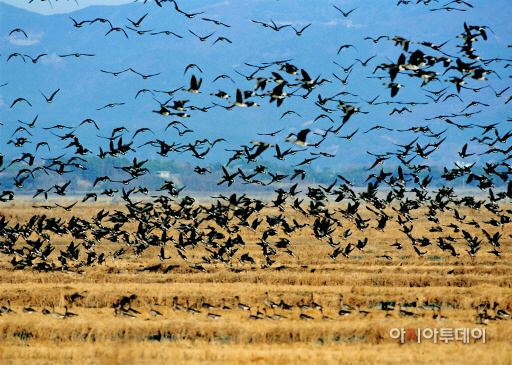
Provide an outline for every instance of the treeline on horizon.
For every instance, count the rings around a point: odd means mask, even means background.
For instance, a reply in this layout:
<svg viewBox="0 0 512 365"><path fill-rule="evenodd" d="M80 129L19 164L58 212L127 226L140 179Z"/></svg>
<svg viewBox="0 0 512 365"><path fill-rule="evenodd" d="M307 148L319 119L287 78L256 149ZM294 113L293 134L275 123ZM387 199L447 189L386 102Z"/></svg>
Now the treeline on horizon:
<svg viewBox="0 0 512 365"><path fill-rule="evenodd" d="M271 181L269 174L258 174L254 178L264 184L246 183L238 176L230 187L225 183L218 185L223 175L221 162L200 167L208 169L212 173L206 172L203 176L193 171L196 165L169 160L148 160L141 166L149 171L138 178L134 178L122 167L129 168L135 161L125 158L103 158L93 157L83 161L77 159L65 167L62 172L57 172L58 166L50 166L52 161L45 161L45 165L33 166L31 176L23 182L24 188L15 187L15 179L20 171L29 167L26 163L17 162L0 174L0 190L10 190L17 194L26 195L33 194L39 189L47 190L56 184L63 184L70 180L73 182L65 192L70 195L94 192L100 194L105 190L112 189L121 192L123 188L127 191L133 188L144 187L153 192L161 188L166 181L173 181L178 190L185 187L184 191L222 193L231 191L262 193L272 192L280 186L290 186L295 183L311 185L317 184L327 187L337 180L336 185L345 183L338 175L351 182L355 188L366 188L369 182L374 183L381 172L390 173L397 178L399 165L379 169L378 166L369 171L369 166L356 166L340 171L327 167L316 169L311 165L298 167L306 172L304 179L299 175L292 180L287 180L279 185L264 185ZM403 171L404 178L409 181L404 185L416 186L415 180L431 179L426 190L443 186L448 187L478 189L478 181L474 179L468 183L468 173L448 181L442 176L445 172L458 167L449 168L438 166L431 166L416 173ZM280 164L270 160L263 160L259 163L234 161L226 168L231 173L240 169L246 175L254 174L256 166L265 165L269 171L292 177L297 167ZM492 180L495 190L499 191L507 188L508 181L495 174ZM475 175L485 174L484 166L471 166L471 172ZM382 182L378 187L384 189L388 186ZM96 178L108 177L102 182ZM9 165L9 161L4 161L4 165ZM137 164L145 161L138 159ZM486 189L481 191L486 195ZM49 197L54 194L49 192Z"/></svg>

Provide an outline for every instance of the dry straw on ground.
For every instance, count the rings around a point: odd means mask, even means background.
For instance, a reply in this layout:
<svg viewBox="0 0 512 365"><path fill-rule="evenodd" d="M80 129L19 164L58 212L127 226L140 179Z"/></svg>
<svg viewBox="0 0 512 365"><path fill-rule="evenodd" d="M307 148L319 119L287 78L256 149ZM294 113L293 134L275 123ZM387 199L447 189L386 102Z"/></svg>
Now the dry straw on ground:
<svg viewBox="0 0 512 365"><path fill-rule="evenodd" d="M16 314L0 316L0 357L5 364L197 363L270 364L297 363L436 363L440 362L474 364L504 364L511 361L509 354L512 341L512 320L492 320L499 308L510 312L512 308L512 272L510 226L503 228L502 260L482 250L475 261L465 253L465 246L460 240L453 245L461 254L458 259L430 245L428 255L420 259L395 223L391 222L384 234L370 228L361 233L354 229L349 241L354 242L368 236L368 250L352 253L350 260L340 257L336 263L328 256L333 250L327 243L315 239L308 227L293 236L292 245L296 258L280 252L271 268L261 269L260 247L255 244L258 234L243 232L247 252L255 258L256 265L225 264L205 265L208 274L189 268L207 252L201 247L187 253L191 262L185 263L169 248L170 259L163 262L158 259L158 247L150 248L139 258L129 252L117 261L108 260L103 266L84 267L62 272L39 273L30 269L14 270L4 254L0 259L0 304L11 308ZM465 345L456 340L449 344L428 342L399 344L389 336L392 328L486 328L486 344L476 341ZM34 213L23 204L14 204L1 211L13 224L26 222ZM116 316L113 305L121 296L136 295L130 306L140 312L134 319ZM438 311L404 306L416 317L401 317L397 305L439 304L443 320L433 319ZM414 225L415 236L433 236L428 231L432 225L419 213ZM323 307L322 313L317 309L303 310L313 321L301 321L298 303L310 303L312 293L314 301ZM356 311L347 316L339 316L341 294L345 303L369 312L363 319ZM42 309L63 313L65 308L79 316L64 319L41 315ZM71 213L89 219L98 212L84 204ZM265 309L266 292L270 301L292 304L292 309ZM196 315L173 309L173 297L178 297L178 303L202 311ZM490 213L459 209L464 214L479 221L489 219ZM120 247L119 242L96 245L95 251L107 253ZM487 305L490 318L485 325L475 321L475 317ZM70 243L65 237L51 236L57 250L64 249ZM259 311L261 317L277 315L287 317L281 320L249 320ZM216 307L210 311L221 316L215 320L208 318L203 302ZM246 311L236 308L236 296L252 310ZM397 303L393 310L382 310L382 301ZM400 252L389 247L397 240L405 245ZM375 257L384 253L394 257L391 261ZM23 313L23 306L38 310L33 314ZM123 210L123 205L111 205L107 210ZM155 318L149 314L151 308L163 315ZM479 231L468 225L468 231L476 236ZM65 212L60 218L68 221L72 214ZM305 221L300 215L290 214L290 218ZM76 292L82 298L71 299ZM447 212L446 225L451 221ZM494 302L500 305L493 310Z"/></svg>

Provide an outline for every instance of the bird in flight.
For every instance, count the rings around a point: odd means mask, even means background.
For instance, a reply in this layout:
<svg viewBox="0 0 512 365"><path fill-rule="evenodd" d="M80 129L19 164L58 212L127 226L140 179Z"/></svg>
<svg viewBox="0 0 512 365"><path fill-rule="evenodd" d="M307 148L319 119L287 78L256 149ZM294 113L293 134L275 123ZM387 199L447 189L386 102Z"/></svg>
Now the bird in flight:
<svg viewBox="0 0 512 365"><path fill-rule="evenodd" d="M123 32L127 39L129 38L126 32L125 30L124 32L124 29L117 27L113 27L104 35L106 36L112 32L112 31Z"/></svg>
<svg viewBox="0 0 512 365"><path fill-rule="evenodd" d="M103 107L96 109L97 110L101 110L105 108L110 107L112 108L117 105L123 105L126 103L112 103L108 104Z"/></svg>
<svg viewBox="0 0 512 365"><path fill-rule="evenodd" d="M167 31L163 31L152 33L149 34L154 35L162 34L171 35L171 34L179 38L183 38L183 37L171 31L169 31L165 30Z"/></svg>
<svg viewBox="0 0 512 365"><path fill-rule="evenodd" d="M66 57L74 56L78 58L78 57L82 56L86 56L90 57L95 56L94 54L90 54L76 53L72 53L74 54L60 55L58 56L63 58Z"/></svg>
<svg viewBox="0 0 512 365"><path fill-rule="evenodd" d="M40 92L43 96L46 99L47 103L52 103L53 101L54 96L60 91L60 88L58 89L52 94L50 98L47 98L40 90Z"/></svg>
<svg viewBox="0 0 512 365"><path fill-rule="evenodd" d="M205 12L193 13L189 14L184 12L179 9L176 1L174 1L175 9L180 13L184 14L185 16L189 18L193 18L197 15L203 14Z"/></svg>
<svg viewBox="0 0 512 365"><path fill-rule="evenodd" d="M115 76L119 76L118 75L127 71L131 70L131 68L128 69L127 69L117 72L112 72L103 70L99 70L102 72L111 74Z"/></svg>
<svg viewBox="0 0 512 365"><path fill-rule="evenodd" d="M343 14L344 17L348 17L349 13L350 14L357 9L359 8L357 7L347 12L346 13L339 8L334 5L332 6L334 7Z"/></svg>
<svg viewBox="0 0 512 365"><path fill-rule="evenodd" d="M196 75L192 75L191 80L191 84L190 88L181 90L186 91L193 93L201 93L201 91L199 91L202 81L200 78L198 82L195 76Z"/></svg>
<svg viewBox="0 0 512 365"><path fill-rule="evenodd" d="M194 68L197 68L202 74L202 70L195 64L190 64L185 68L184 75L185 75L188 69L196 67Z"/></svg>
<svg viewBox="0 0 512 365"><path fill-rule="evenodd" d="M223 23L219 21L206 18L201 18L205 21L207 21L215 23L217 25L221 25L229 28L230 27L232 26Z"/></svg>
<svg viewBox="0 0 512 365"><path fill-rule="evenodd" d="M211 36L216 32L213 32L210 34L206 36L202 37L194 33L193 31L189 30L190 34L191 33L202 41L204 42L205 41Z"/></svg>
<svg viewBox="0 0 512 365"><path fill-rule="evenodd" d="M88 21L86 20L79 23L74 19L70 17L69 17L74 23L74 27L78 28L83 27L81 26L85 23L92 23L92 21Z"/></svg>
<svg viewBox="0 0 512 365"><path fill-rule="evenodd" d="M231 44L232 42L228 39L224 37L218 37L211 46L212 46L219 41L226 41Z"/></svg>
<svg viewBox="0 0 512 365"><path fill-rule="evenodd" d="M375 39L371 37L365 37L364 40L371 40L375 43L378 43L379 40L383 38L388 38L388 36L386 36L382 35L384 36L379 36L379 37Z"/></svg>
<svg viewBox="0 0 512 365"><path fill-rule="evenodd" d="M144 75L136 71L131 68L129 70L136 74L140 75L143 79L147 79L147 78L156 76L160 74L160 73L149 75Z"/></svg>
<svg viewBox="0 0 512 365"><path fill-rule="evenodd" d="M148 14L147 12L145 15L136 22L133 21L128 18L125 18L132 23L134 27L139 27L142 21Z"/></svg>
<svg viewBox="0 0 512 365"><path fill-rule="evenodd" d="M311 24L311 23L305 26L300 30L295 29L293 26L291 26L294 31L295 31L297 36L301 36L303 31L308 28Z"/></svg>
<svg viewBox="0 0 512 365"><path fill-rule="evenodd" d="M338 55L342 49L352 47L357 50L357 49L354 45L348 44L344 45L342 45L339 49L337 53Z"/></svg>
<svg viewBox="0 0 512 365"><path fill-rule="evenodd" d="M261 134L262 133L258 133L256 134L261 135L264 136L262 135L274 136L278 133L284 130L286 128L283 128L279 130L274 132Z"/></svg>
<svg viewBox="0 0 512 365"><path fill-rule="evenodd" d="M310 131L310 129L303 129L305 130L301 130L296 136L296 140L289 140L287 139L286 142L289 142L295 144L299 146L306 146L310 144L307 142L306 141L306 137L307 135ZM288 138L292 135L290 135L287 138Z"/></svg>
<svg viewBox="0 0 512 365"><path fill-rule="evenodd" d="M28 37L26 33L26 32L19 28L17 28L13 30L9 33L9 36L13 34L14 33L22 33L27 39Z"/></svg>
<svg viewBox="0 0 512 365"><path fill-rule="evenodd" d="M7 62L13 57L21 57L24 62L26 62L25 59L22 54L18 53L14 53L12 54L8 57Z"/></svg>
<svg viewBox="0 0 512 365"><path fill-rule="evenodd" d="M18 98L12 103L10 108L12 108L15 104L19 102L24 101L30 106L32 107L32 106L29 101L24 98L20 98L22 97Z"/></svg>
<svg viewBox="0 0 512 365"><path fill-rule="evenodd" d="M47 55L48 54L41 54L39 55L35 58L30 57L32 56L26 55L24 56L30 58L33 63L37 63L37 62L39 59L40 58Z"/></svg>

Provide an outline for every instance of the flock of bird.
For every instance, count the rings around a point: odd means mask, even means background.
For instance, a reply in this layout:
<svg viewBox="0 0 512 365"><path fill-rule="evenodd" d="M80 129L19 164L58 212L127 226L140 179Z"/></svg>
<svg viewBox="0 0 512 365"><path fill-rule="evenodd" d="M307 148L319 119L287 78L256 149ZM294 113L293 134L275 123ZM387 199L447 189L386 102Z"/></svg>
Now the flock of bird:
<svg viewBox="0 0 512 365"><path fill-rule="evenodd" d="M239 296L234 297L232 306L226 303L226 299L221 299L220 305L213 305L207 302L202 298L199 308L193 308L186 299L185 304L180 304L177 296L173 298L172 311L185 311L192 315L198 315L205 311L207 319L218 320L222 315L213 313L212 310L220 310L224 311L239 310L248 312L247 320L256 320L261 319L278 321L290 318L296 318L296 313L299 320L308 321L316 320L329 321L336 319L324 314L324 309L332 310L314 301L314 296L312 292L309 298L301 299L295 304L286 303L283 299L281 294L279 295L280 301L271 300L268 292L265 292L265 299L251 306L241 302ZM431 303L425 302L421 305L417 300L410 302L382 301L374 304L374 311L361 310L361 305L352 306L344 303L344 296L339 294L339 305L336 311L339 318L356 315L363 319L371 314L378 315L379 309L385 312L384 317L388 319L397 318L392 314L395 310L398 317L426 317L428 312L432 310L432 318L437 321L447 321L447 317L441 314L443 303ZM510 319L510 314L505 310L499 309L500 303L493 303L487 302L476 306L476 315L473 322L478 325L486 325L495 321L506 320ZM115 315L132 319L143 313L133 308L132 303L138 297L135 295L121 297L113 306L115 310ZM148 312L149 316L159 317L163 314L150 306ZM283 314L278 314L275 310L279 311Z"/></svg>
<svg viewBox="0 0 512 365"><path fill-rule="evenodd" d="M321 150L324 141L336 138L352 140L359 128L341 135L360 114L368 114L375 105L398 103L390 114L412 113L415 106L422 104L441 104L451 97L462 101L461 92L490 88L498 100L509 88L497 92L486 82L491 75L501 78L489 65L512 59L482 58L474 47L488 39L489 26L464 24L458 36L460 55L449 55L443 46L423 41L414 49L415 42L396 36L367 37L364 41L380 42L381 38L402 50L397 60L376 65L371 76L385 81L383 89L389 88L389 100L378 101L380 95L369 101L347 91L324 97L318 92L323 84L334 82L294 65L292 59L246 65L251 71L246 75L239 72L252 86L251 90L236 89L234 99L223 90L211 94L213 102L207 106L190 105L188 99L173 100L174 96L187 94L191 99L204 91L201 67L190 63L183 72L198 71L190 77L190 84L167 91L140 89L134 95L150 94L159 106L150 113L179 118L166 125L178 131L178 139L169 143L147 126L136 130L129 142L125 126L104 132L93 119L85 119L76 127L59 124L45 127L63 146L57 157L36 157L39 148L51 150L47 141L41 141L31 148L39 133L36 115L32 122L20 121L7 143L19 148L21 156L7 162L0 153L0 174L12 175L13 189L0 191L0 203L15 200L15 191L23 192L25 180L44 174L57 178L87 168L87 156L95 153L82 143L86 134L80 135L80 127L87 125L101 131L109 146L99 147L98 157L121 157L140 149L147 152L150 147L163 158L187 152L200 162L226 140L199 139L186 143L184 138L195 133L183 122L195 111L207 112L210 108L258 108L264 100L280 109L291 98L315 99L314 107L321 113L315 120L329 120L334 125L320 132L307 128L287 135L282 129L269 133L258 133L258 140L228 151L234 153L223 165L219 185L236 183L277 186L275 200L264 201L237 194L213 196L215 204L199 204L172 181L164 180L154 196L143 186L134 186L138 178L151 172L143 166L149 161L134 158L131 164L114 167L127 178L115 181L109 176L96 176L93 186L109 181L114 187L86 194L81 201L96 200L99 194L123 199L127 211L101 211L91 218L73 216L69 221L36 213L28 222L12 225L4 216L0 220L1 252L16 269L29 267L41 271L64 270L79 271L83 267L103 264L108 259L117 260L133 256L140 257L148 250L156 250L161 261L178 257L195 270L207 273L210 267L221 264L231 267L236 263L271 268L281 253L295 258L293 235L302 230L333 248L329 256L334 262L341 256L348 258L356 248L364 253L373 243L367 238L342 245L338 238L347 240L353 231L396 229L402 232L404 241L394 243L390 249L399 252L408 242L420 258L435 241L443 254L460 257L453 243L462 240L468 245L466 251L474 260L482 246L488 254L501 258L501 244L508 239L501 231L510 224L511 210L504 210L499 204L512 198L512 166L507 162L510 158L512 130L502 132L503 120L487 124L462 124L458 119L471 117L490 105L478 101L464 102L460 112L437 116L427 119L445 121L446 129L436 132L427 125L398 130L403 136L395 151L378 154L366 151L376 159L367 171L379 167L392 158L400 163L395 172L369 173L365 192L357 192L350 180L340 174L329 186L309 186L304 192L294 178L306 179L307 171L303 168L318 159L336 159L335 155ZM476 131L459 152L460 159L469 159L476 144L487 146L482 155L493 156L480 173L474 163L456 164L455 168L445 168L441 178L448 184L458 179L477 186L488 196L485 200L457 195L453 187L443 186L434 191L428 189L431 180L429 165L412 162L426 159L439 150L453 128ZM269 154L281 161L296 153L305 157L295 166L293 176L283 175L260 164L253 169L229 167L234 162L249 164ZM421 81L421 89L432 102L393 102L404 86L395 80L404 76ZM414 233L415 211L426 206L434 237L420 237ZM83 28L99 22L110 27L105 36L121 33L127 38L131 36L124 28L112 26L108 19L98 18L89 20L71 20L69 27ZM32 197L66 196L73 179L37 189ZM350 85L348 78L357 67L367 67L377 54L365 60L357 59L347 68L339 65L346 77L332 75L345 86ZM258 234L257 244L261 249L261 257L251 257L245 250L244 230ZM459 213L460 207L468 207L475 212L485 208L494 218L480 222ZM147 14L127 24L126 30L155 35L168 31L140 30ZM98 255L94 247L106 241L123 246L114 252ZM275 31L290 27L300 36L311 24L301 28L252 20ZM175 1L160 0L155 2L160 7L172 4L177 12L191 19L203 13L186 13ZM76 203L34 205L35 210L59 208L72 212ZM33 57L16 52L7 56L6 63L28 59L35 63L45 55ZM57 236L72 240L66 249L57 253L51 238ZM158 77L159 73L147 75L130 68L120 71L100 71L115 76L129 71L145 79ZM32 108L29 100L18 96L9 108ZM40 94L49 104L59 97L60 89ZM263 140L285 134L285 147ZM195 166L198 177L213 173L208 166ZM189 262L190 253L197 249L204 253L199 261ZM149 134L155 137L137 146L134 137ZM94 57L93 53L60 54L64 57ZM292 210L302 215L302 222L285 216ZM494 176L502 181L503 191L495 193ZM486 240L467 231L468 226L478 228ZM96 109L117 108L125 102L104 104ZM361 134L383 129L393 130L386 126L376 125ZM189 32L203 42L213 36ZM346 12L335 6L333 10L347 17L358 8ZM358 101L342 101L347 97L358 98L367 105L357 107ZM202 18L223 28L231 27L214 19ZM393 260L393 255L385 251L376 258ZM125 225L137 222L137 230L131 233ZM21 28L9 33L29 37ZM218 37L211 45L224 41L231 43L226 37ZM287 110L280 117L296 115L297 111ZM213 82L221 78L236 82L228 75L220 75ZM270 215L270 208L279 209L280 215ZM158 98L161 93L170 98L162 103ZM419 136L432 141L420 145ZM339 52L355 45L340 45ZM445 233L448 229L458 234L454 237ZM338 126L331 115L342 119ZM377 226L369 227L373 216ZM436 10L462 10L445 7ZM138 200L151 195L151 201ZM64 157L71 150L72 157Z"/></svg>
<svg viewBox="0 0 512 365"><path fill-rule="evenodd" d="M352 306L344 303L344 296L339 294L339 305L335 310L314 301L314 294L293 304L286 303L280 293L278 301L272 301L267 291L264 301L249 305L241 302L240 297L236 296L231 300L222 299L218 305L214 305L207 302L202 297L199 303L191 305L188 299L182 304L177 296L173 298L171 308L174 313L185 312L194 316L204 313L208 319L217 320L224 315L212 312L228 313L234 310L247 311L247 320L256 320L263 319L272 321L298 318L299 320L308 321L316 320L331 321L337 319L324 314L324 309L337 314L338 318L358 316L365 319L368 315L377 316L383 312L386 319L396 318L395 313L398 317L425 318L430 317L436 321L445 321L449 318L441 314L443 303L430 303L426 302L422 304L417 300L410 302L404 300L400 302L394 301L383 301L376 303L372 306L373 310L361 310L361 305ZM475 306L476 312L472 322L477 325L486 325L497 321L510 320L510 315L505 309L499 309L501 303L495 302L486 302ZM141 318L145 315L133 306L138 295L133 294L129 296L123 296L112 304L115 316L132 319ZM56 312L54 304L51 311L45 308L40 311L41 314L62 319L74 317L80 315L69 311L68 305L72 306L85 297L78 293L64 296L67 303L64 307L65 313ZM0 316L4 314L11 315L17 314L8 301L8 305L0 307ZM149 305L147 313L151 317L156 318L165 316L162 312ZM39 311L29 306L22 306L22 312L28 314L39 313ZM283 314L276 313L278 311Z"/></svg>

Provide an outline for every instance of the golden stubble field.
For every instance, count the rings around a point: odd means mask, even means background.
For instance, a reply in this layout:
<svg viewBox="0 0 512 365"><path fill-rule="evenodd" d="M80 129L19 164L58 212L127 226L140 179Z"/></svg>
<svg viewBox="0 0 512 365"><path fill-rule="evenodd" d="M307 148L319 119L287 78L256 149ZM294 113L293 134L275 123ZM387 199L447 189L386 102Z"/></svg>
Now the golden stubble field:
<svg viewBox="0 0 512 365"><path fill-rule="evenodd" d="M296 363L349 363L397 364L401 363L498 364L512 363L512 323L509 318L497 319L497 310L512 312L512 261L510 224L500 228L480 224L490 233L501 232L501 260L489 252L493 249L479 229L465 224L463 229L483 239L477 258L473 260L465 251L469 248L460 234L445 226L445 232L433 233L428 231L434 224L426 219L424 207L414 212L414 237L430 237L433 244L419 249L428 252L420 258L395 220L388 223L384 233L376 231L376 216L360 207L362 218L371 218L370 226L361 233L345 218L332 237L343 245L368 237L365 252L354 250L348 259L340 255L337 262L328 256L334 251L325 240L317 240L308 226L287 237L281 232L267 241L274 243L283 236L289 238L295 258L279 250L271 268L261 269L265 262L257 242L261 236L243 228L240 233L247 245L234 256L249 252L256 264L242 264L235 259L228 263L205 264L201 256L210 255L203 245L187 252L187 262L180 258L172 245L164 246L169 259L162 261L158 257L160 247L150 247L138 258L126 244L105 241L94 248L97 253L110 253L124 246L126 253L114 261L109 257L103 265L75 267L72 263L66 271L38 272L30 268L16 271L10 263L11 255L0 255L0 304L17 313L0 315L0 359L2 364L127 364L187 363L273 364ZM79 204L70 212L53 209L49 211L34 210L29 203L4 204L0 210L12 226L25 224L33 214L45 214L67 221L74 215L89 220L102 208L111 212L126 210L123 204ZM410 339L401 344L389 335L392 328L406 329L486 328L486 344L480 340L439 342L423 339L421 344ZM114 305L122 296L135 295L129 306L139 312L134 318L117 315ZM467 215L466 221L484 222L496 216L492 213L459 207L459 213ZM456 258L437 247L436 238L450 236L458 239L453 245L460 257ZM56 257L71 241L71 236L50 235L55 248L52 259L59 266ZM299 223L314 222L287 207L285 214L287 220L296 219ZM41 314L43 309L63 314L68 311L79 315L63 319ZM339 316L341 295L345 304L355 308L348 316ZM439 217L443 226L456 222L451 211ZM291 305L291 309L267 308L266 300ZM324 309L300 309L299 304L310 305L312 300ZM345 241L338 236L349 227L353 234ZM264 209L261 215L279 215L279 209ZM487 305L487 320L476 320L477 313L483 313ZM238 309L236 295L251 311ZM132 222L122 228L135 231L138 223ZM33 307L37 312L32 314L24 313L23 307ZM398 241L405 247L401 251L390 245ZM174 297L184 309L173 310ZM208 273L190 267L200 263ZM157 317L150 315L150 308L163 314ZM173 227L168 234L177 238L178 234ZM440 306L442 311L430 309L429 304ZM209 311L203 307L204 302L215 307ZM385 310L383 302L396 303ZM300 320L301 313L313 319ZM376 257L389 254L392 260ZM221 316L215 319L209 318L212 313ZM510 205L502 205L500 209L510 209ZM400 307L413 316L404 315ZM75 292L82 297L73 300ZM255 321L249 315L261 317Z"/></svg>

